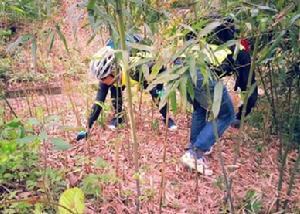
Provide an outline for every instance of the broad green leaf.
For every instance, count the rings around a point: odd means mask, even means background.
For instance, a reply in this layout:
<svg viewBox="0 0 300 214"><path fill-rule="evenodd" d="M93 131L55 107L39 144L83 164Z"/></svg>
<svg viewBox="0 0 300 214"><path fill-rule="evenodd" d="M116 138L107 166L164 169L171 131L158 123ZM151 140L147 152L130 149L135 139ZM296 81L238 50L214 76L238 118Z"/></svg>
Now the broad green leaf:
<svg viewBox="0 0 300 214"><path fill-rule="evenodd" d="M63 151L68 149L71 148L70 144L64 141L63 139L59 138L51 138L50 141L54 146L56 150Z"/></svg>
<svg viewBox="0 0 300 214"><path fill-rule="evenodd" d="M48 138L48 134L47 136L46 130L45 132L44 130L40 132L39 137L41 141L49 139Z"/></svg>
<svg viewBox="0 0 300 214"><path fill-rule="evenodd" d="M79 214L83 214L84 212L85 205L84 202L84 194L82 190L76 187L75 188L71 188L64 191L60 197L59 202L59 204L69 209L75 213ZM62 207L59 207L59 214L72 214L68 210Z"/></svg>
<svg viewBox="0 0 300 214"><path fill-rule="evenodd" d="M38 138L39 140L38 136L25 136L27 137L17 139L16 142L16 143L21 144L25 144L33 142L37 140Z"/></svg>
<svg viewBox="0 0 300 214"><path fill-rule="evenodd" d="M0 149L1 153L10 154L14 152L15 150L16 152L16 143L11 141L5 141L7 140L3 141L4 140L0 141L0 145L1 145Z"/></svg>
<svg viewBox="0 0 300 214"><path fill-rule="evenodd" d="M217 118L218 114L219 114L222 98L223 92L223 88L224 88L222 83L221 82L217 82L217 83L214 88L214 95L213 99L212 110L214 118L214 119Z"/></svg>
<svg viewBox="0 0 300 214"><path fill-rule="evenodd" d="M6 124L7 127L16 128L22 125L21 120L18 118L16 118Z"/></svg>
<svg viewBox="0 0 300 214"><path fill-rule="evenodd" d="M37 118L28 118L27 122L25 123L28 125L32 125L30 126L36 125L40 125L40 123Z"/></svg>

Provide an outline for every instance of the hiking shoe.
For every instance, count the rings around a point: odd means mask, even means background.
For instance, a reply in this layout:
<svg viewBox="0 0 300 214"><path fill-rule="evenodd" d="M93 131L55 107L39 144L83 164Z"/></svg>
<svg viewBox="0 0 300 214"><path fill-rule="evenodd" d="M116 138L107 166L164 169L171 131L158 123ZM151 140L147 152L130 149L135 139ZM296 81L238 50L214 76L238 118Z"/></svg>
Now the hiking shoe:
<svg viewBox="0 0 300 214"><path fill-rule="evenodd" d="M213 151L213 147L215 146L211 146L208 150L204 152L204 155L210 155Z"/></svg>
<svg viewBox="0 0 300 214"><path fill-rule="evenodd" d="M122 118L113 118L109 124L108 127L109 129L114 130L118 127L118 125L122 124L123 122Z"/></svg>
<svg viewBox="0 0 300 214"><path fill-rule="evenodd" d="M85 138L87 138L87 132L86 131L82 131L80 132L79 132L76 138L76 141L79 141Z"/></svg>
<svg viewBox="0 0 300 214"><path fill-rule="evenodd" d="M211 171L205 163L204 157L200 157L196 158L195 153L191 151L190 150L186 152L185 153L181 158L181 162L186 166L191 169L198 170L196 171L204 175L208 175L209 176L213 174L212 169Z"/></svg>
<svg viewBox="0 0 300 214"><path fill-rule="evenodd" d="M169 118L168 125L168 130L171 131L176 131L177 129L177 127L174 121L172 120L174 119ZM164 120L164 123L166 123L166 120Z"/></svg>
<svg viewBox="0 0 300 214"><path fill-rule="evenodd" d="M231 127L234 128L239 129L241 125L241 120L235 119L234 120L231 124Z"/></svg>

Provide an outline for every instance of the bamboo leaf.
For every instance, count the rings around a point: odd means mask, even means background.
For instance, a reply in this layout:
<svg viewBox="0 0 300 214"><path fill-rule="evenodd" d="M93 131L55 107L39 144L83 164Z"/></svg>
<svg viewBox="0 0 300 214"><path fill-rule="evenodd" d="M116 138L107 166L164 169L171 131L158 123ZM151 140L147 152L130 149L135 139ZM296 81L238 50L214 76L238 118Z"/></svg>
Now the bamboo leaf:
<svg viewBox="0 0 300 214"><path fill-rule="evenodd" d="M166 87L160 101L159 105L159 109L160 109L166 105L167 101L169 98L170 92L171 94L174 90L175 92L179 84L179 81L175 81L171 83L166 85Z"/></svg>
<svg viewBox="0 0 300 214"><path fill-rule="evenodd" d="M187 104L186 106L187 96L187 78L186 76L184 77L180 80L179 89L181 96L182 109L185 111Z"/></svg>
<svg viewBox="0 0 300 214"><path fill-rule="evenodd" d="M195 96L194 89L194 87L192 81L187 81L187 90L188 94L187 94L189 97L190 98L193 100Z"/></svg>
<svg viewBox="0 0 300 214"><path fill-rule="evenodd" d="M56 26L56 31L59 36L60 39L62 40L66 50L67 50L68 54L69 52L69 51L66 39L62 32L61 33L60 27L57 23Z"/></svg>
<svg viewBox="0 0 300 214"><path fill-rule="evenodd" d="M192 55L189 59L189 70L191 78L194 84L195 86L196 84L197 79L196 66L195 57Z"/></svg>
<svg viewBox="0 0 300 214"><path fill-rule="evenodd" d="M8 7L10 8L10 9L15 12L20 14L25 15L26 13L24 10L19 7L12 5Z"/></svg>
<svg viewBox="0 0 300 214"><path fill-rule="evenodd" d="M171 110L174 112L178 111L177 110L176 94L176 91L172 91L169 96L170 101L171 105Z"/></svg>
<svg viewBox="0 0 300 214"><path fill-rule="evenodd" d="M218 114L219 114L222 98L223 92L223 88L224 88L222 83L221 82L217 82L217 83L214 88L214 95L213 99L212 110L214 118L214 119L217 118Z"/></svg>
<svg viewBox="0 0 300 214"><path fill-rule="evenodd" d="M150 74L149 71L149 67L147 65L143 64L141 69L146 80L147 79L148 79Z"/></svg>
<svg viewBox="0 0 300 214"><path fill-rule="evenodd" d="M50 37L50 41L48 49L48 54L50 52L53 47L55 36L54 32L52 31L51 30Z"/></svg>
<svg viewBox="0 0 300 214"><path fill-rule="evenodd" d="M204 28L204 29L199 32L199 35L200 37L205 36L210 33L216 28L221 25L221 22L219 21L215 21L211 23L210 23L205 27Z"/></svg>
<svg viewBox="0 0 300 214"><path fill-rule="evenodd" d="M33 63L34 72L38 71L36 70L37 68L37 41L35 36L33 36L31 42L32 40L32 46L31 50Z"/></svg>
<svg viewBox="0 0 300 214"><path fill-rule="evenodd" d="M93 10L95 7L96 0L89 0L86 7L88 10Z"/></svg>
<svg viewBox="0 0 300 214"><path fill-rule="evenodd" d="M126 45L127 43L128 47L136 49L140 51L146 51L150 52L150 53L155 51L154 47L152 46L145 45L137 43L133 43L127 42Z"/></svg>
<svg viewBox="0 0 300 214"><path fill-rule="evenodd" d="M88 45L93 41L96 35L94 32L93 35L88 39L87 44Z"/></svg>

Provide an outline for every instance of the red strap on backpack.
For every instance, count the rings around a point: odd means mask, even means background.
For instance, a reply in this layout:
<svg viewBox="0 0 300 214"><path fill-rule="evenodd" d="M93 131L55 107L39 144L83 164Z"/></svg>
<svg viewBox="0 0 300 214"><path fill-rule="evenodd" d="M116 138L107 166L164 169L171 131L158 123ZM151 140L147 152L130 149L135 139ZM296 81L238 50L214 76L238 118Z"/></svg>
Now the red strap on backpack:
<svg viewBox="0 0 300 214"><path fill-rule="evenodd" d="M250 45L250 41L249 43L248 39L243 39L245 38L241 39L241 45L244 47L245 51L249 52L251 48Z"/></svg>

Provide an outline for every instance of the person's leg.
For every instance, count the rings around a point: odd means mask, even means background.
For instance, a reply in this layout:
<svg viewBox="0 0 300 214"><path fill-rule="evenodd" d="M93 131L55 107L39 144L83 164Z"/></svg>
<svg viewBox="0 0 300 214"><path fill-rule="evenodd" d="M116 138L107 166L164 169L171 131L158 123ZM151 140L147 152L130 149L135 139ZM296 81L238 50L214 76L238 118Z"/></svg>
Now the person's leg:
<svg viewBox="0 0 300 214"><path fill-rule="evenodd" d="M213 146L216 140L215 132L214 130L214 126L217 126L217 134L219 138L229 126L234 119L234 109L229 95L226 89L224 88L223 92L222 101L219 113L217 117L214 121L210 121L206 123L199 133L193 145L196 149L202 151L200 152L205 152L210 150L211 146Z"/></svg>
<svg viewBox="0 0 300 214"><path fill-rule="evenodd" d="M163 91L163 86L162 84L158 84L150 91L151 97L152 95L152 100L155 102L156 106L159 106L160 97L160 93L164 92ZM166 124L167 110L167 105L165 104L159 111L162 116L164 124L165 122ZM169 117L168 126L169 130L173 131L177 129L177 127L173 119Z"/></svg>
<svg viewBox="0 0 300 214"><path fill-rule="evenodd" d="M101 83L99 85L99 89L98 89L96 97L96 101L94 103L92 107L92 110L90 116L88 120L88 128L91 128L94 122L97 120L100 113L102 109L102 105L105 100L108 93L109 86L105 84Z"/></svg>
<svg viewBox="0 0 300 214"><path fill-rule="evenodd" d="M210 175L212 174L212 172L206 164L203 156L203 152L200 154L201 151L198 150L195 144L199 135L204 127L206 126L207 122L206 118L207 116L207 110L199 105L197 101L194 101L193 105L194 109L194 111L192 115L191 127L190 136L190 144L188 149L181 158L182 163L188 167L195 170L201 174Z"/></svg>
<svg viewBox="0 0 300 214"><path fill-rule="evenodd" d="M193 148L194 146L192 145L196 142L197 138L197 137L203 128L206 124L207 123L206 119L207 115L207 110L201 107L197 101L194 101L193 105L194 111L192 114L191 128L190 135L190 144L189 148Z"/></svg>
<svg viewBox="0 0 300 214"><path fill-rule="evenodd" d="M111 122L110 121L109 128L114 129L120 124L123 123L123 119L122 104L123 106L122 97L122 87L119 87L111 86L110 91L111 89L111 93L112 103L115 110L115 115Z"/></svg>
<svg viewBox="0 0 300 214"><path fill-rule="evenodd" d="M258 88L256 85L256 87L252 93L248 98L246 110L245 115L245 117L251 112L253 107L255 106L258 96ZM241 105L239 108L239 110L237 114L236 115L236 119L241 120L242 113L243 107L245 105Z"/></svg>

